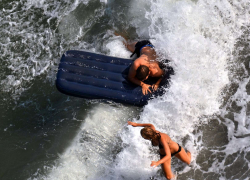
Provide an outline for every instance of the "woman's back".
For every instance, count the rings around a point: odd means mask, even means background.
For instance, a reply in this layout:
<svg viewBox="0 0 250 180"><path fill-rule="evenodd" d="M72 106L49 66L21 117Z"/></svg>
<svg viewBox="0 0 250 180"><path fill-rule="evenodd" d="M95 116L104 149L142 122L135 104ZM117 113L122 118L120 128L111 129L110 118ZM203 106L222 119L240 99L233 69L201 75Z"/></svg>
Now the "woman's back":
<svg viewBox="0 0 250 180"><path fill-rule="evenodd" d="M176 142L172 141L170 137L166 134L165 133L161 133L159 132L161 137L160 140L159 144L160 154L165 155L165 151L164 151L163 147L162 143L163 145L162 141L165 141L169 147L171 152L171 154L175 153L177 150L178 152L179 146ZM160 148L161 146L162 148Z"/></svg>

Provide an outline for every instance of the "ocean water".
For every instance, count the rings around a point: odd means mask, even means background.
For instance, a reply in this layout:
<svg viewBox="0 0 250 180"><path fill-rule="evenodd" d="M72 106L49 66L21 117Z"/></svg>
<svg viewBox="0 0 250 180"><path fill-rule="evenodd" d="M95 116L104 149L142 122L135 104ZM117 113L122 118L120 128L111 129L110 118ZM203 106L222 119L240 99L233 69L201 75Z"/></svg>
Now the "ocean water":
<svg viewBox="0 0 250 180"><path fill-rule="evenodd" d="M58 1L52 0L0 0L0 120L0 179L7 180L19 179L38 180L42 179L51 180L128 180L165 179L160 167L154 168L150 167L150 163L159 159L156 148L152 147L149 142L140 137L140 128L127 127L127 121L154 123L157 129L170 135L170 137L192 153L192 162L189 167L175 158L172 159L172 171L177 172L179 180L250 180L250 46L250 2L246 0L136 0L77 0L73 1L65 0ZM141 108L102 100L89 100L67 96L58 92L55 86L56 74L61 55L66 51L72 49L83 50L83 49L118 57L129 58L130 54L122 44L123 37L114 35L115 30L133 41L148 39L154 44L160 59L169 58L176 74L172 77L170 87L163 96L149 101L148 105Z"/></svg>

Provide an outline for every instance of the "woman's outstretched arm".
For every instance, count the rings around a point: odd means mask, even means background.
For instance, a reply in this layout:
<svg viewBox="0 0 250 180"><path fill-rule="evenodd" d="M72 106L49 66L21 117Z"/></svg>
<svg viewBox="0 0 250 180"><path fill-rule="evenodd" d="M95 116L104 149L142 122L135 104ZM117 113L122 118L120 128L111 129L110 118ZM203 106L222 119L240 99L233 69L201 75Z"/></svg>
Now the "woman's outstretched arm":
<svg viewBox="0 0 250 180"><path fill-rule="evenodd" d="M153 124L145 124L137 123L129 121L128 120L128 125L132 125L134 127L139 127L137 126L142 127L149 127L153 129L154 131L155 129L155 128Z"/></svg>

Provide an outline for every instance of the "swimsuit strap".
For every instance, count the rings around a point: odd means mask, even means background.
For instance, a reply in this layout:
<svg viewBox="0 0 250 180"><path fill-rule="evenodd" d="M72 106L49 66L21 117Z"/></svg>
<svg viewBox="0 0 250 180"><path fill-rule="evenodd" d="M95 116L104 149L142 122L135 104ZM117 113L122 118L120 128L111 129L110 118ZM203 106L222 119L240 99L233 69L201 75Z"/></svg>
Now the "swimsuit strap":
<svg viewBox="0 0 250 180"><path fill-rule="evenodd" d="M147 47L155 48L154 47L154 46L150 44L147 44L145 45L140 48L140 53L142 49L142 48Z"/></svg>

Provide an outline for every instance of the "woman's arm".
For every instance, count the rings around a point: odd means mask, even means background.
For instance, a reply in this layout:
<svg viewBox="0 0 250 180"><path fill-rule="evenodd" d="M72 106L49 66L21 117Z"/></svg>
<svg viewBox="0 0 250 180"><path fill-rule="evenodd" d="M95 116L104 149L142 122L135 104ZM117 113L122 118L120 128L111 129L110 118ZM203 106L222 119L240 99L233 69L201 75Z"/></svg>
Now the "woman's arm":
<svg viewBox="0 0 250 180"><path fill-rule="evenodd" d="M144 83L136 78L135 75L136 77L136 70L139 68L140 64L139 62L135 60L132 64L129 70L128 76L128 80L135 84L139 86L143 86Z"/></svg>
<svg viewBox="0 0 250 180"><path fill-rule="evenodd" d="M157 166L164 163L171 158L171 152L168 144L167 143L166 138L165 136L161 136L161 141L164 148L165 154L167 154L163 157L165 158L163 158L156 162L154 161L153 160L150 166L156 167Z"/></svg>
<svg viewBox="0 0 250 180"><path fill-rule="evenodd" d="M137 126L142 127L149 127L153 129L154 131L155 129L154 125L150 124L145 124L137 123L129 121L128 120L128 125L132 125L134 127L139 127Z"/></svg>
<svg viewBox="0 0 250 180"><path fill-rule="evenodd" d="M128 76L128 80L137 85L142 87L142 92L144 95L148 93L149 91L151 94L150 86L151 88L151 85L143 83L143 82L139 80L134 76L136 76L136 72L137 68L141 65L138 63L139 62L135 60L133 64L131 66L129 70Z"/></svg>
<svg viewBox="0 0 250 180"><path fill-rule="evenodd" d="M156 83L152 85L153 90L156 91L159 87L161 80L162 82L162 77L161 79L160 77Z"/></svg>

